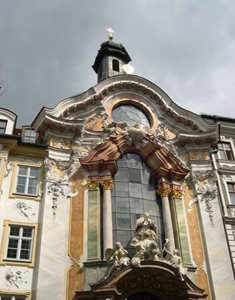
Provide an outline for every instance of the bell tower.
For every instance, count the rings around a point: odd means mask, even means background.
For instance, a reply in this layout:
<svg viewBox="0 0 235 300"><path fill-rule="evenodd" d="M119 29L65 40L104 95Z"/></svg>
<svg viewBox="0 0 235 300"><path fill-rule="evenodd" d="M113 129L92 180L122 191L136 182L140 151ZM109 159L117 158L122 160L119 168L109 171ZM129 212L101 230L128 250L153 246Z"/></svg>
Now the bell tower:
<svg viewBox="0 0 235 300"><path fill-rule="evenodd" d="M130 56L129 55L126 50L121 43L119 43L113 42L113 35L114 31L110 28L106 30L108 30L108 41L102 43L97 55L94 63L92 67L97 74L98 78L98 83L112 76L123 74L125 74L125 68L122 66L128 64L131 60Z"/></svg>

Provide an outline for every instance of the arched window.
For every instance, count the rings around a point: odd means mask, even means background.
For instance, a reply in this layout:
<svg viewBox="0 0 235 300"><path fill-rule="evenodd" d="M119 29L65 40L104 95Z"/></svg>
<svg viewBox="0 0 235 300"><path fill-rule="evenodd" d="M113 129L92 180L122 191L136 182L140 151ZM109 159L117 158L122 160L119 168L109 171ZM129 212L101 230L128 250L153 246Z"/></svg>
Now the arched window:
<svg viewBox="0 0 235 300"><path fill-rule="evenodd" d="M163 238L163 232L161 203L160 199L156 196L155 189L156 189L154 180L151 176L151 172L146 164L138 154L128 153L117 162L118 170L113 179L112 201L113 223L113 237L114 243L118 241L127 249L130 254L133 252L133 248L129 244L135 233L136 221L139 217L143 216L144 212L148 211L151 217L156 222L158 233L158 241L159 245L162 245Z"/></svg>
<svg viewBox="0 0 235 300"><path fill-rule="evenodd" d="M119 72L120 71L119 66L119 61L115 59L113 59L112 62L112 67L113 71L115 71Z"/></svg>

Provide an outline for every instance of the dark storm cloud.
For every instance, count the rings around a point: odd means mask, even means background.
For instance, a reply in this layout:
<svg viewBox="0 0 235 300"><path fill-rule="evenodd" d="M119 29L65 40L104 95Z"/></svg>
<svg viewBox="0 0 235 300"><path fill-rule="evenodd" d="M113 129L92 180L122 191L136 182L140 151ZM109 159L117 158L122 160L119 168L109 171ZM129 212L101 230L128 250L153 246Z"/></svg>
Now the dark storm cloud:
<svg viewBox="0 0 235 300"><path fill-rule="evenodd" d="M91 68L99 46L108 37L104 29L110 26L114 28L116 41L123 43L132 58L135 69L135 74L145 77L158 85L179 105L197 113L204 112L235 117L232 107L233 100L235 93L235 62L234 58L235 48L234 34L235 30L235 6L233 0L128 0L113 1L109 0L53 0L30 1L24 0L0 0L0 78L9 88L0 99L0 106L13 110L19 117L19 124L30 124L42 106L54 107L61 99L84 91L96 83L96 75Z"/></svg>

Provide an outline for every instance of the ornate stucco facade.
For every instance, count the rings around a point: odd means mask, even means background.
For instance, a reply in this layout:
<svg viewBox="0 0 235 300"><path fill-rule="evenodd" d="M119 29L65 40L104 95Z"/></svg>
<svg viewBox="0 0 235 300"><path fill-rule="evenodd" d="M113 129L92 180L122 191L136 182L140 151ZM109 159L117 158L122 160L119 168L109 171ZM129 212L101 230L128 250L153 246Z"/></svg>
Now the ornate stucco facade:
<svg viewBox="0 0 235 300"><path fill-rule="evenodd" d="M98 84L81 94L62 100L53 108L43 108L32 123L21 130L15 127L16 114L0 108L0 189L0 235L1 241L0 264L0 299L11 300L74 299L138 299L206 299L233 300L235 296L234 274L235 258L235 120L216 116L195 114L177 106L161 88L144 78L128 73L130 57L123 45L113 42L112 37L102 44L93 67L98 77ZM119 250L123 252L123 257L113 254ZM146 225L138 224L146 216Z"/></svg>

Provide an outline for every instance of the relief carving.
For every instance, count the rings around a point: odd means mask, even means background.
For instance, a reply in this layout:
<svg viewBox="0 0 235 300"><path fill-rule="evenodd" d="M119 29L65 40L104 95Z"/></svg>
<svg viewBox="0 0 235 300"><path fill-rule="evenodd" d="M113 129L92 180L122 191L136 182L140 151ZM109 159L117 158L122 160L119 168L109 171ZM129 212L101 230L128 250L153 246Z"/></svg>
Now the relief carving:
<svg viewBox="0 0 235 300"><path fill-rule="evenodd" d="M193 182L195 186L195 190L199 201L204 203L205 205L205 211L208 212L211 223L213 226L213 206L212 202L217 196L217 191L216 178L215 171L213 170L199 170L201 171L196 171L192 172L191 176L192 182ZM191 209L192 204L198 201L196 199L192 199L189 203L189 209Z"/></svg>
<svg viewBox="0 0 235 300"><path fill-rule="evenodd" d="M47 193L52 196L52 205L53 215L56 215L56 212L59 198L66 198L75 197L78 193L78 191L72 192L72 183L69 182L69 179L67 173L68 169L70 166L71 161L69 162L56 161L48 158L46 158L44 164L47 171L46 183L47 182L48 183L47 188Z"/></svg>
<svg viewBox="0 0 235 300"><path fill-rule="evenodd" d="M37 214L33 212L32 209L31 205L22 201L20 201L16 203L16 207L20 213L22 215L28 219L33 216Z"/></svg>
<svg viewBox="0 0 235 300"><path fill-rule="evenodd" d="M19 289L21 285L25 283L25 284L29 282L24 278L26 273L28 272L28 270L24 271L16 270L18 271L13 271L12 269L8 269L8 270L5 275L6 282L7 280L6 286L10 287L14 287L18 289Z"/></svg>

